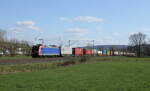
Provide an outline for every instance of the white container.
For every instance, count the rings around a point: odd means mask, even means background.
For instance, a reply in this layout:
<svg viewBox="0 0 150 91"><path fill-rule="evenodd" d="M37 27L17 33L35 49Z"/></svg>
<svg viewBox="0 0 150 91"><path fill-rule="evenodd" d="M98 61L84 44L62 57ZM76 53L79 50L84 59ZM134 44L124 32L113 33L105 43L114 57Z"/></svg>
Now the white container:
<svg viewBox="0 0 150 91"><path fill-rule="evenodd" d="M72 48L70 47L61 47L61 54L64 55L72 55Z"/></svg>
<svg viewBox="0 0 150 91"><path fill-rule="evenodd" d="M94 49L93 50L93 54L96 55L98 54L98 50Z"/></svg>
<svg viewBox="0 0 150 91"><path fill-rule="evenodd" d="M101 55L102 55L102 51L98 51L98 54Z"/></svg>
<svg viewBox="0 0 150 91"><path fill-rule="evenodd" d="M114 51L114 55L119 55L119 52L118 51Z"/></svg>
<svg viewBox="0 0 150 91"><path fill-rule="evenodd" d="M122 55L125 53L121 52L119 53Z"/></svg>

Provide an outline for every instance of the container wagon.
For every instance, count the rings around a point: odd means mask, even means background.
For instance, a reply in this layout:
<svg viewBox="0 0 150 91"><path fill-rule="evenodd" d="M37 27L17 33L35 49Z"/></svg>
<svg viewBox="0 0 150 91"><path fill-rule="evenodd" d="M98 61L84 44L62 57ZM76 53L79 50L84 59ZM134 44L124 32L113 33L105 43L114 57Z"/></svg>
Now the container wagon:
<svg viewBox="0 0 150 91"><path fill-rule="evenodd" d="M110 56L113 56L113 52L114 51L110 50Z"/></svg>
<svg viewBox="0 0 150 91"><path fill-rule="evenodd" d="M98 50L94 49L93 50L93 54L94 56L98 56Z"/></svg>
<svg viewBox="0 0 150 91"><path fill-rule="evenodd" d="M61 47L61 55L64 56L72 56L72 48L70 47Z"/></svg>
<svg viewBox="0 0 150 91"><path fill-rule="evenodd" d="M119 51L114 51L114 56L118 56L119 55Z"/></svg>
<svg viewBox="0 0 150 91"><path fill-rule="evenodd" d="M102 50L102 55L105 56L107 55L107 51L106 50Z"/></svg>
<svg viewBox="0 0 150 91"><path fill-rule="evenodd" d="M83 54L89 56L93 55L93 50L91 49L83 49Z"/></svg>
<svg viewBox="0 0 150 91"><path fill-rule="evenodd" d="M112 56L113 55L113 51L109 50L107 50L106 54L107 52L107 56Z"/></svg>
<svg viewBox="0 0 150 91"><path fill-rule="evenodd" d="M110 50L107 50L106 53L107 56L110 56Z"/></svg>
<svg viewBox="0 0 150 91"><path fill-rule="evenodd" d="M83 56L83 48L73 48L72 50L72 54L75 56Z"/></svg>
<svg viewBox="0 0 150 91"><path fill-rule="evenodd" d="M102 56L102 51L99 50L98 53L99 56Z"/></svg>

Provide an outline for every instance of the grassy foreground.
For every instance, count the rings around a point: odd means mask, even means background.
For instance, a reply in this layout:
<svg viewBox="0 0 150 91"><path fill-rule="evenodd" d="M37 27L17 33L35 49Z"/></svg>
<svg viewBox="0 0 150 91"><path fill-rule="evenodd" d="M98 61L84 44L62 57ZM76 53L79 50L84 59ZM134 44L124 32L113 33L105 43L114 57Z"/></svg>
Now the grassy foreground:
<svg viewBox="0 0 150 91"><path fill-rule="evenodd" d="M33 57L29 56L0 56L0 60L4 60L17 59L31 59Z"/></svg>
<svg viewBox="0 0 150 91"><path fill-rule="evenodd" d="M22 73L24 72L14 74L4 75L0 75L0 90L3 91L150 91L150 62L148 61L103 61L101 62L97 62L85 64L79 64L71 66L54 69L43 70L38 72L28 72Z"/></svg>

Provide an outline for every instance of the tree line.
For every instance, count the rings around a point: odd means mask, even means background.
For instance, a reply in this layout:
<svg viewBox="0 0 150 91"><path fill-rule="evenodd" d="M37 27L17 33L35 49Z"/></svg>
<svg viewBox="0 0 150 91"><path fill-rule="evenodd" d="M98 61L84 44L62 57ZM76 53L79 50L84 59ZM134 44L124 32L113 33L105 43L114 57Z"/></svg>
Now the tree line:
<svg viewBox="0 0 150 91"><path fill-rule="evenodd" d="M150 56L150 44L148 40L147 42L147 35L140 32L136 33L135 33L131 35L130 34L129 41L128 51L136 53L136 56L139 57Z"/></svg>
<svg viewBox="0 0 150 91"><path fill-rule="evenodd" d="M4 30L0 29L0 55L7 56L23 55L30 55L31 53L31 48L30 44L26 41L19 41L16 39L7 39L6 34L8 33Z"/></svg>

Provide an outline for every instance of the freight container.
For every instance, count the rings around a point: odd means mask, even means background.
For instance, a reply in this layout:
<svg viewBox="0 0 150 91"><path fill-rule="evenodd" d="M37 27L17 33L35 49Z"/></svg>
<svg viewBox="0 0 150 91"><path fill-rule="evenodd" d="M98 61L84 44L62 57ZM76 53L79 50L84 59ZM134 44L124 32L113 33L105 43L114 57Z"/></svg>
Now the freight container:
<svg viewBox="0 0 150 91"><path fill-rule="evenodd" d="M94 49L93 48L93 53L94 55L98 55L98 50Z"/></svg>
<svg viewBox="0 0 150 91"><path fill-rule="evenodd" d="M73 48L72 54L75 56L82 56L83 54L83 48Z"/></svg>
<svg viewBox="0 0 150 91"><path fill-rule="evenodd" d="M120 55L123 55L125 53L121 52L120 51Z"/></svg>
<svg viewBox="0 0 150 91"><path fill-rule="evenodd" d="M101 56L102 56L102 51L98 51L98 55Z"/></svg>
<svg viewBox="0 0 150 91"><path fill-rule="evenodd" d="M40 46L39 49L39 56L60 56L61 52L59 47L48 47Z"/></svg>
<svg viewBox="0 0 150 91"><path fill-rule="evenodd" d="M107 55L107 51L106 50L102 50L102 55L105 56Z"/></svg>
<svg viewBox="0 0 150 91"><path fill-rule="evenodd" d="M86 55L93 55L93 50L91 49L83 49L83 54Z"/></svg>
<svg viewBox="0 0 150 91"><path fill-rule="evenodd" d="M127 52L123 52L124 57L126 54L127 56Z"/></svg>
<svg viewBox="0 0 150 91"><path fill-rule="evenodd" d="M113 52L114 51L110 50L110 56L113 56Z"/></svg>
<svg viewBox="0 0 150 91"><path fill-rule="evenodd" d="M67 56L72 55L72 48L70 47L61 47L61 52L62 56L63 56L67 55L65 56L69 55Z"/></svg>
<svg viewBox="0 0 150 91"><path fill-rule="evenodd" d="M107 56L110 56L110 50L105 51L107 52Z"/></svg>
<svg viewBox="0 0 150 91"><path fill-rule="evenodd" d="M114 51L114 55L117 56L119 55L119 52L118 51Z"/></svg>
<svg viewBox="0 0 150 91"><path fill-rule="evenodd" d="M126 56L137 56L135 55L137 54L128 52L127 51Z"/></svg>

